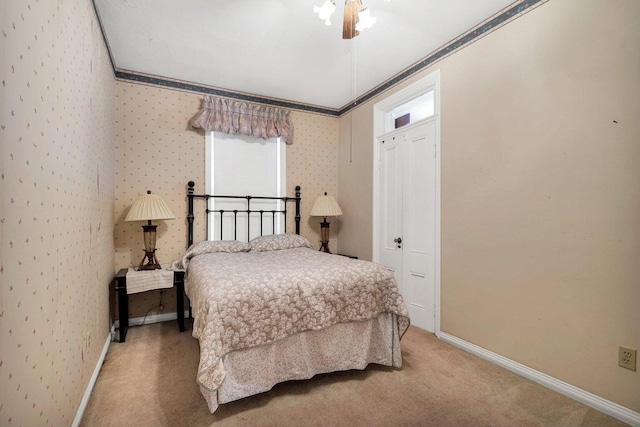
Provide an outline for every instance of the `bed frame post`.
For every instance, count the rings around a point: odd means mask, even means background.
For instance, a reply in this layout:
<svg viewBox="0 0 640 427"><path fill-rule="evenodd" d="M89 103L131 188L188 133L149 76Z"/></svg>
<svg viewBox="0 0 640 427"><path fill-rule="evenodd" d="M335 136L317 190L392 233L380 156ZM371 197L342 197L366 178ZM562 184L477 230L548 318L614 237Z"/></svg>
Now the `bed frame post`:
<svg viewBox="0 0 640 427"><path fill-rule="evenodd" d="M296 201L295 204L296 208L295 221L295 233L299 235L300 233L300 223L301 217L300 213L301 191L300 193L301 187L296 185L295 190L295 197Z"/></svg>
<svg viewBox="0 0 640 427"><path fill-rule="evenodd" d="M192 181L188 181L188 190L187 194L188 200L188 213L187 217L188 227L188 243L187 248L193 244L193 229L194 215L193 210L194 189L195 183Z"/></svg>

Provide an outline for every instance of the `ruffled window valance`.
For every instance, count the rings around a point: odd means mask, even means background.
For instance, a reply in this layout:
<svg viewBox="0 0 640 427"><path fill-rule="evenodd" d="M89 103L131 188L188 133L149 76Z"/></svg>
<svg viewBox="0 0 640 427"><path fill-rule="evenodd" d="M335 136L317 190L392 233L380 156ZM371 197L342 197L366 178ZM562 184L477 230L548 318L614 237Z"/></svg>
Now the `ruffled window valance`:
<svg viewBox="0 0 640 427"><path fill-rule="evenodd" d="M292 144L294 129L290 119L290 111L282 109L229 99L206 95L204 100L202 109L189 121L190 126L208 131L222 132L229 134L239 134L266 139L282 136L287 144Z"/></svg>

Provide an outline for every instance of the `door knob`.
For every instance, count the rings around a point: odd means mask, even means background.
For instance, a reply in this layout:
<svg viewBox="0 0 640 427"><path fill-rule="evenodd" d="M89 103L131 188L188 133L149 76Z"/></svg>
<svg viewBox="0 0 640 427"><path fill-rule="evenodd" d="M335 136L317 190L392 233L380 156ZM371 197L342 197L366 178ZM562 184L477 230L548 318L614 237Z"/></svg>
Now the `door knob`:
<svg viewBox="0 0 640 427"><path fill-rule="evenodd" d="M394 238L394 242L397 244L397 248L401 248L402 240L402 239L403 238L399 237L395 239Z"/></svg>

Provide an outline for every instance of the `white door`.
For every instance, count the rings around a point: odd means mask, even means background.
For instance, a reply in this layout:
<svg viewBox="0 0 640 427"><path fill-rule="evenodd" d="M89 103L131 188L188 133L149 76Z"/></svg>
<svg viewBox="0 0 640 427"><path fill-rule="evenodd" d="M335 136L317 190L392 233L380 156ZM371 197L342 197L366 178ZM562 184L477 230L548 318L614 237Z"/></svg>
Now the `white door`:
<svg viewBox="0 0 640 427"><path fill-rule="evenodd" d="M403 268L403 253L402 249L403 223L402 166L403 162L399 141L403 138L402 134L386 137L380 141L380 187L379 203L381 223L380 232L380 253L379 262L391 270L395 276L401 292L404 296L402 276Z"/></svg>
<svg viewBox="0 0 640 427"><path fill-rule="evenodd" d="M380 166L379 204L381 224L379 240L380 250L379 262L394 271L402 294L408 306L412 324L431 332L435 331L436 232L436 117L409 127L403 131L394 133L379 140Z"/></svg>

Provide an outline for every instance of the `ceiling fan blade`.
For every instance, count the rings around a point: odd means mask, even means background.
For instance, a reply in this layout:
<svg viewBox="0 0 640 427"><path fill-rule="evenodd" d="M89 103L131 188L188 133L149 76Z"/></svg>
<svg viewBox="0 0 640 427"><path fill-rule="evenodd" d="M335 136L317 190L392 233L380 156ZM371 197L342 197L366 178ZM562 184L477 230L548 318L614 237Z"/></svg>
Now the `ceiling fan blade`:
<svg viewBox="0 0 640 427"><path fill-rule="evenodd" d="M361 0L346 0L345 2L343 24L343 39L351 39L360 33L354 28L358 22L358 12L362 5Z"/></svg>

